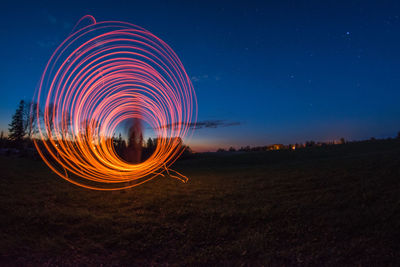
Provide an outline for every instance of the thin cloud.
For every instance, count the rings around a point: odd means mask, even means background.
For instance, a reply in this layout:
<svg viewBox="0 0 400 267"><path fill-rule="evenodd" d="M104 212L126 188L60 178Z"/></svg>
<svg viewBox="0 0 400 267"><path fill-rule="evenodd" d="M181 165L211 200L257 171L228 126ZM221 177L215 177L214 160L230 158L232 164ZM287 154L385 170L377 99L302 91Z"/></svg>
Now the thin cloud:
<svg viewBox="0 0 400 267"><path fill-rule="evenodd" d="M209 80L213 80L214 79L216 81L222 80L220 79L222 78L218 75L214 76L210 76L207 74L202 75L192 76L191 79L193 82L200 82Z"/></svg>
<svg viewBox="0 0 400 267"><path fill-rule="evenodd" d="M203 75L193 76L192 75L191 80L194 82L198 82L202 81L207 80L209 76L206 74Z"/></svg>
<svg viewBox="0 0 400 267"><path fill-rule="evenodd" d="M43 48L47 48L52 47L56 45L56 42L54 41L37 41L36 43L39 47Z"/></svg>
<svg viewBox="0 0 400 267"><path fill-rule="evenodd" d="M234 121L220 120L206 120L204 121L199 121L196 123L190 123L189 126L192 129L200 129L209 128L213 129L225 127L237 126L241 124L241 122ZM175 125L176 126L178 126L180 124L178 123L174 124L168 124L162 127L163 128L170 128Z"/></svg>

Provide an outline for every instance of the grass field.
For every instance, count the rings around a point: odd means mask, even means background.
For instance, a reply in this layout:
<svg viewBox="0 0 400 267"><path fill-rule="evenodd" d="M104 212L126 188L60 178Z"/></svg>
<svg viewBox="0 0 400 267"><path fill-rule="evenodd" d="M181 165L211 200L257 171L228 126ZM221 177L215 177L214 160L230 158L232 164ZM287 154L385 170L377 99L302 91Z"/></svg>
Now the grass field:
<svg viewBox="0 0 400 267"><path fill-rule="evenodd" d="M77 187L52 174L41 161L14 157L1 157L0 202L0 265L191 265L264 265L371 266L400 265L400 140L354 143L321 148L312 148L295 151L197 154L193 159L182 160L173 167L189 177L190 181L186 185L172 178L160 178L135 188L123 191L106 192L92 191Z"/></svg>

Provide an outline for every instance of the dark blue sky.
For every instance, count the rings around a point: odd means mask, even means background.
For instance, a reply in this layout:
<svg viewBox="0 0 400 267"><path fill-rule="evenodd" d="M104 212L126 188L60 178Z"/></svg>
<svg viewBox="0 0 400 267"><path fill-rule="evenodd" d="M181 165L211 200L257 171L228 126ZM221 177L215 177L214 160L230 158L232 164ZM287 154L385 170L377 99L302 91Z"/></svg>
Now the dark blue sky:
<svg viewBox="0 0 400 267"><path fill-rule="evenodd" d="M2 37L0 45L0 128L6 130L20 98L30 100L46 62L56 47L70 32L77 21L86 14L92 14L98 21L111 20L125 21L144 27L167 42L179 56L193 82L199 101L199 121L214 120L223 121L219 127L198 129L190 142L196 150L207 150L219 147L303 142L307 140L327 141L343 137L350 140L394 136L400 129L400 1L274 1L198 1L113 1L26 1L6 1L1 3L0 20L0 32Z"/></svg>

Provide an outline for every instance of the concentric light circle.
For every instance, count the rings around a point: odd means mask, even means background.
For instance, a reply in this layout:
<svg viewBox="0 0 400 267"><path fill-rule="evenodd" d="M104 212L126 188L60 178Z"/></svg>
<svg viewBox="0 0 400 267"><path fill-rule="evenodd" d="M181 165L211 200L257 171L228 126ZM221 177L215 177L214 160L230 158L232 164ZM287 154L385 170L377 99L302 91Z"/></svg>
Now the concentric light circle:
<svg viewBox="0 0 400 267"><path fill-rule="evenodd" d="M43 73L35 99L37 106L36 113L39 140L35 141L36 148L47 165L60 176L72 183L92 189L111 190L133 187L162 174L182 153L181 145L183 139L190 136L197 117L197 105L195 93L191 82L180 60L171 48L159 38L143 28L124 22L115 21L97 22L90 16L85 16L78 23L90 20L90 24L75 31L59 46L51 57ZM140 119L150 125L158 139L156 151L145 162L132 164L123 160L115 151L112 137L118 125L126 119ZM175 175L174 177L185 180L185 176Z"/></svg>

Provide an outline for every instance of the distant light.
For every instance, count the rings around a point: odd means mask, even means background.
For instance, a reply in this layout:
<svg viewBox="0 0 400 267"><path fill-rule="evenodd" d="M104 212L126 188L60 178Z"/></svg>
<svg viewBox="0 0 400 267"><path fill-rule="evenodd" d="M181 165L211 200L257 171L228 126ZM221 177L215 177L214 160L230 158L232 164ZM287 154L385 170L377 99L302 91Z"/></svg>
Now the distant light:
<svg viewBox="0 0 400 267"><path fill-rule="evenodd" d="M349 33L347 30L346 35L350 35L350 31Z"/></svg>

